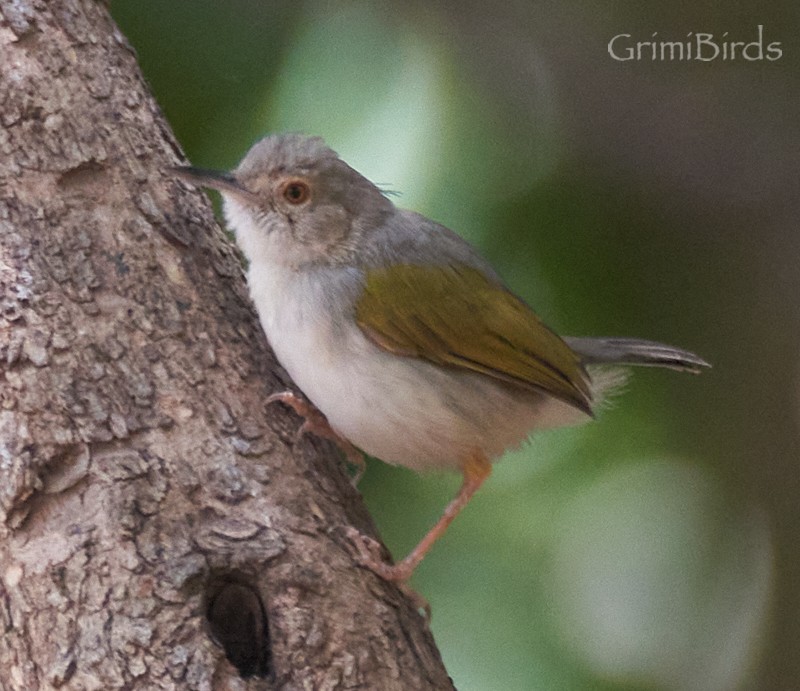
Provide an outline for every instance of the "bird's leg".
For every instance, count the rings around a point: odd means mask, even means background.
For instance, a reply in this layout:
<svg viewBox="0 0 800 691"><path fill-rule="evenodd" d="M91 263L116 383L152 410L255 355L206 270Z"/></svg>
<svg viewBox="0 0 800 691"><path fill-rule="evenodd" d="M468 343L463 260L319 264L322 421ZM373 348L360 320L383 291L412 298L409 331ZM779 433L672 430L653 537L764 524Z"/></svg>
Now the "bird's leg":
<svg viewBox="0 0 800 691"><path fill-rule="evenodd" d="M292 408L297 415L305 420L297 432L298 439L307 433L311 433L317 436L328 439L337 445L345 455L347 462L355 468L356 472L352 479L353 484L357 485L366 470L366 462L363 453L348 441L339 435L333 430L324 414L309 402L288 390L270 395L267 400L267 404L280 402Z"/></svg>
<svg viewBox="0 0 800 691"><path fill-rule="evenodd" d="M476 453L469 457L462 467L463 481L460 490L454 499L449 503L438 522L434 525L413 550L401 561L394 565L387 564L379 558L379 545L375 541L352 528L347 533L357 550L360 563L388 581L403 582L409 579L415 569L436 541L441 536L487 478L491 471L491 464L484 454Z"/></svg>

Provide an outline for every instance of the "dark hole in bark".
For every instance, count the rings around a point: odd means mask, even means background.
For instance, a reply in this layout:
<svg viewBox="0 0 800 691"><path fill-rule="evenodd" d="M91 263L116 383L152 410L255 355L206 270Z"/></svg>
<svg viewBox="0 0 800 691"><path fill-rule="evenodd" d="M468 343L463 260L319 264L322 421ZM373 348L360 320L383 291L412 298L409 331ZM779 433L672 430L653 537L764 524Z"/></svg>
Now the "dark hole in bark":
<svg viewBox="0 0 800 691"><path fill-rule="evenodd" d="M239 574L227 574L215 578L209 585L207 592L207 616L213 638L224 649L228 659L244 678L253 676L266 677L272 675L272 661L268 622L265 609L258 592Z"/></svg>

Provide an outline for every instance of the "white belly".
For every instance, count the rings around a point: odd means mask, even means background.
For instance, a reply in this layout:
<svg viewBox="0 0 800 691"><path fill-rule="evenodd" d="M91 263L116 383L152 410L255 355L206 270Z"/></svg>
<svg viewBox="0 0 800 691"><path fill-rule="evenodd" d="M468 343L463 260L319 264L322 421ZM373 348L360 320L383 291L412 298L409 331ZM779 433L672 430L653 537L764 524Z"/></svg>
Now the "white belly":
<svg viewBox="0 0 800 691"><path fill-rule="evenodd" d="M433 365L422 360L387 353L366 339L353 320L338 324L324 307L325 300L307 278L284 271L249 276L251 292L265 331L279 361L306 396L327 417L334 430L367 453L387 462L417 469L458 469L470 454L478 451L493 459L525 440L534 427L548 427L577 421L583 416L567 405L548 397L509 388L486 376Z"/></svg>

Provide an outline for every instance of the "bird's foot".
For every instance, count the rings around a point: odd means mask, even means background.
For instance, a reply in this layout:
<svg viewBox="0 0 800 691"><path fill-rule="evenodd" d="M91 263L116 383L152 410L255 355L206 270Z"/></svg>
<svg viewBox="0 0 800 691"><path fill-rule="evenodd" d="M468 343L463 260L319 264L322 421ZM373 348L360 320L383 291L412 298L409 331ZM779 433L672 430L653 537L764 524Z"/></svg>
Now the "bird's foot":
<svg viewBox="0 0 800 691"><path fill-rule="evenodd" d="M427 622L431 619L431 608L429 602L422 596L411 588L406 582L413 573L416 563L411 563L406 559L394 565L388 563L382 559L382 545L371 537L365 535L352 526L348 526L345 534L355 549L355 557L359 565L368 569L383 579L395 584L412 603L416 610L422 613Z"/></svg>
<svg viewBox="0 0 800 691"><path fill-rule="evenodd" d="M309 402L290 391L284 391L268 396L267 404L279 402L293 409L295 413L305 420L296 433L296 440L308 433L327 439L335 443L345 455L348 464L355 468L355 473L352 479L353 486L357 486L366 469L366 461L363 453L348 441L336 433L330 425L325 415Z"/></svg>

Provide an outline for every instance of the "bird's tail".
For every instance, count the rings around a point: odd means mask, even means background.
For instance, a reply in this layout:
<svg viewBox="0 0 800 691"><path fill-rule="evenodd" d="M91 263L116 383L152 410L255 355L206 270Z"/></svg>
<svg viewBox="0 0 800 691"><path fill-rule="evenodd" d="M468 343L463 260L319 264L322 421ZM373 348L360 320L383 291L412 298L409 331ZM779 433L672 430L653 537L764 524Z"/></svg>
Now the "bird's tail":
<svg viewBox="0 0 800 691"><path fill-rule="evenodd" d="M569 346L581 356L585 365L600 365L605 364L661 367L698 374L703 368L710 367L709 363L695 354L685 350L656 342L638 339L622 338L580 338L568 337L564 339Z"/></svg>

